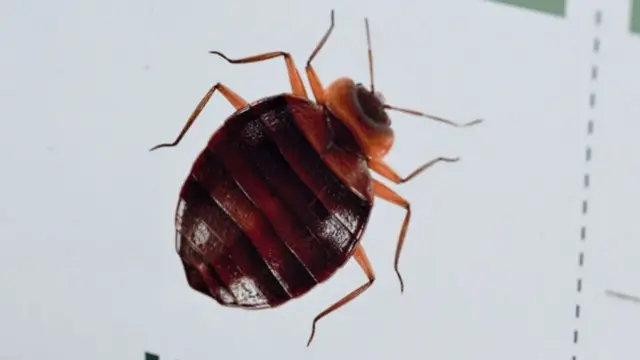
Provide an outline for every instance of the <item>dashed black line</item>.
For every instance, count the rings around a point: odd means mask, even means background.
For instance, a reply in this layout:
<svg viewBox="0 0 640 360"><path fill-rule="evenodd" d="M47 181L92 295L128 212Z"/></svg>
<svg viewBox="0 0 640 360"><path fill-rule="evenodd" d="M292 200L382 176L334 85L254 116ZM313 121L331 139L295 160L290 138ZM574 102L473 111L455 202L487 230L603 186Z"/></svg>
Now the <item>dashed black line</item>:
<svg viewBox="0 0 640 360"><path fill-rule="evenodd" d="M584 244L587 239L587 231L586 218L589 208L589 202L588 193L585 193L582 203L581 211L583 216L583 223L580 228L580 240L581 246L578 252L578 260L577 262L579 274L576 280L576 288L577 298L574 310L574 315L576 320L576 324L573 333L573 344L577 345L579 343L580 331L579 320L582 314L581 295L583 287L582 269L583 269L585 262ZM587 130L586 128L587 141L585 147L585 162L588 166L593 157L593 150L590 141L590 137L594 132L594 120L591 116L587 121ZM601 41L597 33L593 36L592 46L592 50L594 57L599 53L601 46ZM588 102L589 109L593 112L597 105L597 95L595 89L589 93ZM599 74L599 68L594 59L594 62L591 67L591 80L594 84L598 80ZM591 176L587 168L583 178L583 186L584 190L588 190L591 184ZM602 11L596 10L594 18L594 25L596 32L602 21ZM572 360L578 360L577 349L572 356Z"/></svg>

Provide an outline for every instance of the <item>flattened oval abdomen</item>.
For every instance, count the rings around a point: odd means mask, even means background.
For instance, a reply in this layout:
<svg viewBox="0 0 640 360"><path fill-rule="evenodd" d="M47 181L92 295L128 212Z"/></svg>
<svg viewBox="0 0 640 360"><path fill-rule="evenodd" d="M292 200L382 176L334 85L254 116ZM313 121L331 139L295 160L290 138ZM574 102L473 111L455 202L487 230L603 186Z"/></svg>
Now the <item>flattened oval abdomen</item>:
<svg viewBox="0 0 640 360"><path fill-rule="evenodd" d="M328 278L349 259L368 219L372 205L356 195L336 177L305 138L288 110L286 97L278 96L261 101L233 115L213 137L194 163L191 173L183 185L176 215L178 248L190 286L226 305L257 308L277 305L301 295Z"/></svg>

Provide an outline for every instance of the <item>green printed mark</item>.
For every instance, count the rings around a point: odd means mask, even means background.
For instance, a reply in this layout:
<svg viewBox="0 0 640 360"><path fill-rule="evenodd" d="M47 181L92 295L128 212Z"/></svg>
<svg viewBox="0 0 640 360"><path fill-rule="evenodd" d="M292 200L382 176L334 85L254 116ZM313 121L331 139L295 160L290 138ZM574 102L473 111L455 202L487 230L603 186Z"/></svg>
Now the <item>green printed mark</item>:
<svg viewBox="0 0 640 360"><path fill-rule="evenodd" d="M640 0L632 0L631 3L631 19L630 30L631 32L636 34L640 34Z"/></svg>
<svg viewBox="0 0 640 360"><path fill-rule="evenodd" d="M566 13L566 0L488 0L490 1L516 6L557 16L564 17ZM634 0L635 4L639 2L639 0Z"/></svg>
<svg viewBox="0 0 640 360"><path fill-rule="evenodd" d="M145 353L145 360L158 360L161 358L158 355L146 352Z"/></svg>

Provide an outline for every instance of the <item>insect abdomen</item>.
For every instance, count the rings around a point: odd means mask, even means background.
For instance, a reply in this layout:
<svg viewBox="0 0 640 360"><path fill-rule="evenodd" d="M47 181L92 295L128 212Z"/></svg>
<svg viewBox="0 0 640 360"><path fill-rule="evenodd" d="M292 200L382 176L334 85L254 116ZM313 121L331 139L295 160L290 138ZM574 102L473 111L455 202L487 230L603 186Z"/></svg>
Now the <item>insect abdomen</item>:
<svg viewBox="0 0 640 360"><path fill-rule="evenodd" d="M287 110L286 98L276 97L258 103L234 115L212 138L208 146L197 159L183 188L177 214L179 249L191 286L224 304L248 307L275 306L305 293L318 283L324 281L346 262L359 238L368 218L371 205L352 193L329 169L307 141Z"/></svg>

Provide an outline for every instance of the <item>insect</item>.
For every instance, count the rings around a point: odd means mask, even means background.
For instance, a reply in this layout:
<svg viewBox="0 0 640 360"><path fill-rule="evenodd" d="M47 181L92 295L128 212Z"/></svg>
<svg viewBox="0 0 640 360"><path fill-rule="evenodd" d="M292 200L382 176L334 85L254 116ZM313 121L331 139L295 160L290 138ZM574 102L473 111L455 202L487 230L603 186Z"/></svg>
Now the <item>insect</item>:
<svg viewBox="0 0 640 360"><path fill-rule="evenodd" d="M307 346L311 343L319 320L349 302L368 289L375 280L374 271L360 241L370 216L375 196L406 209L395 254L394 266L403 292L405 286L397 266L412 213L410 203L380 181L372 178L372 171L397 184L405 183L438 162L453 162L459 159L441 157L427 162L405 178L401 177L383 159L395 140L387 110L393 110L429 118L455 126L471 126L483 120L476 120L466 124L458 124L442 118L386 104L381 94L375 91L373 79L373 62L369 24L365 18L371 89L346 77L340 78L324 88L312 65L313 60L325 44L334 27L334 13L332 9L330 26L310 56L305 67L314 101L309 98L301 77L289 53L278 51L234 60L217 51L210 52L233 64L253 63L279 57L285 60L291 92L267 97L250 103L221 83L215 84L199 103L174 141L156 146L151 149L176 146L187 132L216 90L236 109L214 133L195 161L181 189L176 211L176 246L190 287L214 299L222 305L250 309L274 308L301 296L328 279L350 259L354 259L368 277L367 282L321 312L314 318Z"/></svg>

